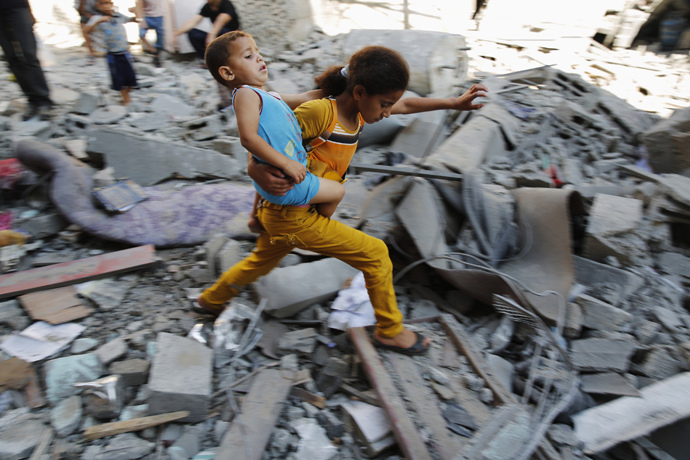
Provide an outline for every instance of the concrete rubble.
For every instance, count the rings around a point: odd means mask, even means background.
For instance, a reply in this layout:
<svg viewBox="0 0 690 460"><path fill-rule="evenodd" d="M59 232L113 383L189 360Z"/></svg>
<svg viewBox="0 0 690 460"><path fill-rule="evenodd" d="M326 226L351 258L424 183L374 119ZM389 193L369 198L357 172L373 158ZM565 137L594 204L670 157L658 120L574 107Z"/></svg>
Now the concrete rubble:
<svg viewBox="0 0 690 460"><path fill-rule="evenodd" d="M254 238L245 227L252 193L232 111L220 111L218 87L189 57L167 54L160 70L146 56L135 51L141 86L125 110L107 87L104 65L87 66L84 49L47 47L55 59L47 68L56 106L53 122L20 121L23 101L16 84L0 87L0 160L25 159L20 180L0 183L0 215L10 219L5 228L31 236L26 243L0 245L0 459L115 459L247 459L579 459L686 458L689 418L687 383L690 367L690 241L689 62L687 54L606 47L589 40L575 52L469 32L463 37L428 31L356 31L331 37L314 28L298 42L281 36L263 50L271 71L270 89L295 92L310 89L312 77L366 42L402 47L418 58L417 46L434 42L434 53L455 63L438 79L433 63L415 61L411 94L457 95L477 81L490 87L485 107L473 113L431 113L389 119L368 127L350 172L346 196L334 217L386 241L396 268L396 294L409 325L434 339L428 356L411 358L374 349L364 323L345 332L329 326L335 300L367 307L355 290L357 272L339 261L296 250L275 270L238 296L218 322L190 310L191 300L223 271L252 250ZM120 214L108 214L94 201L91 191L129 177L151 197ZM174 227L164 214L177 205L194 217L216 212L217 219L181 221ZM39 167L19 154L22 149L45 154ZM222 201L233 201L237 208L222 208ZM357 314L339 306L338 315Z"/></svg>

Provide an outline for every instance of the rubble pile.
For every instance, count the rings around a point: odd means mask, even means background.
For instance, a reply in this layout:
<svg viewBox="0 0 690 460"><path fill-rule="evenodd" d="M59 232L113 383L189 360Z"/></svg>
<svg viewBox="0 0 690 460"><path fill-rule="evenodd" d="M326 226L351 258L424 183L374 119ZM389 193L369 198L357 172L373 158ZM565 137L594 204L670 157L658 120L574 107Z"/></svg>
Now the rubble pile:
<svg viewBox="0 0 690 460"><path fill-rule="evenodd" d="M405 319L434 340L428 356L413 358L375 350L368 339L367 300L357 272L341 262L296 250L278 268L239 295L217 320L192 312L191 301L222 272L252 250L253 238L244 228L246 213L228 228L195 223L206 232L193 243L179 244L183 231L136 220L121 224L133 232L118 231L117 217L94 204L84 217L69 205L77 198L92 200L92 191L128 178L147 192L173 197L192 187L213 187L220 197L237 200L237 187L246 187L246 153L239 144L232 111L219 111L223 95L207 73L181 57L169 56L161 70L137 55L141 88L126 109L117 104L117 94L107 89L106 65L89 67L82 50L53 50L67 65L53 64L48 73L57 107L52 122L20 122L22 100L15 85L4 85L0 140L2 213L7 239L0 248L0 457L10 459L243 459L478 458L625 459L665 454L680 459L687 450L679 433L688 428L687 380L690 361L688 290L690 283L690 179L688 175L688 109L669 110L669 98L648 103L669 112L641 110L607 89L617 78L575 73L575 66L523 65L531 51L470 41L467 79L455 84L456 95L477 81L490 87L485 107L472 113L431 113L386 120L368 128L348 179L346 198L334 217L387 241L396 267L396 291ZM330 64L342 63L344 38L314 32L303 46L267 53L273 91L296 92L311 88L312 77ZM61 168L77 168L92 181L93 188L69 187L16 160L27 139L68 159ZM579 69L605 69L596 46ZM133 239L148 230L166 237L159 245ZM83 224L96 214L113 229ZM122 213L138 212L147 200Z"/></svg>

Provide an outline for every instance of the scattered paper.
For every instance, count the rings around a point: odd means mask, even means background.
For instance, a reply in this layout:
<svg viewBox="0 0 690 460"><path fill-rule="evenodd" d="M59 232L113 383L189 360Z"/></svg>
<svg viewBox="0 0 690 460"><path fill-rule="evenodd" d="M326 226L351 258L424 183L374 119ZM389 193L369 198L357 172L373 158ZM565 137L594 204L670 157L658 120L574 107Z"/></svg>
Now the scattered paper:
<svg viewBox="0 0 690 460"><path fill-rule="evenodd" d="M366 289L363 272L358 272L353 279L349 287L339 291L338 295L331 305L331 309L335 310L329 315L328 322L328 327L339 330L345 330L352 327L360 327L372 325L376 323L373 306L370 301L368 293Z"/></svg>
<svg viewBox="0 0 690 460"><path fill-rule="evenodd" d="M56 325L51 325L42 321L38 321L28 327L19 333L13 333L0 345L0 349L9 355L17 357L28 362L35 362L46 358L64 349L85 330L85 326L74 323L68 323Z"/></svg>

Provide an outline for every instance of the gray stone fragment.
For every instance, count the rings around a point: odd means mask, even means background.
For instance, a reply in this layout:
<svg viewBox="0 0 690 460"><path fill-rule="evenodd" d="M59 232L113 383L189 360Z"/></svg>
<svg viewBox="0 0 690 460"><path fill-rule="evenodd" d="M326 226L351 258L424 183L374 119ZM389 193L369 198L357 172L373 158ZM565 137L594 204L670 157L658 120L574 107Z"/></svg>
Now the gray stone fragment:
<svg viewBox="0 0 690 460"><path fill-rule="evenodd" d="M16 299L0 302L0 323L8 325L13 329L17 331L20 331L28 327L31 321L24 311L21 307L19 301Z"/></svg>
<svg viewBox="0 0 690 460"><path fill-rule="evenodd" d="M150 365L150 363L143 359L128 359L130 360L118 361L111 364L109 371L113 374L118 374L122 377L124 386L136 386L147 382Z"/></svg>
<svg viewBox="0 0 690 460"><path fill-rule="evenodd" d="M103 450L96 456L94 460L135 460L143 457L153 451L155 447L155 443L149 442L142 439L131 433L124 433L111 438Z"/></svg>
<svg viewBox="0 0 690 460"><path fill-rule="evenodd" d="M77 338L73 343L69 351L73 354L81 354L96 347L98 344L98 340L91 338L84 337L82 338Z"/></svg>
<svg viewBox="0 0 690 460"><path fill-rule="evenodd" d="M55 433L60 437L65 437L73 433L80 426L82 419L82 401L81 397L76 395L61 401L51 410L50 417L51 424L55 430Z"/></svg>
<svg viewBox="0 0 690 460"><path fill-rule="evenodd" d="M635 344L629 342L624 340L613 340L598 338L573 340L570 355L574 366L581 371L601 371L624 372L628 370L631 356L635 349Z"/></svg>
<svg viewBox="0 0 690 460"><path fill-rule="evenodd" d="M117 359L125 355L128 350L127 342L122 337L118 337L104 344L94 351L103 365L106 366Z"/></svg>
<svg viewBox="0 0 690 460"><path fill-rule="evenodd" d="M76 383L89 382L97 379L103 375L103 368L101 363L95 354L81 354L56 359L48 361L44 364L46 391L47 398L53 405L61 400L76 394L80 391L72 385Z"/></svg>
<svg viewBox="0 0 690 460"><path fill-rule="evenodd" d="M128 113L127 108L121 105L109 105L102 108L97 109L90 114L91 120L96 124L112 124L117 122L126 117Z"/></svg>
<svg viewBox="0 0 690 460"><path fill-rule="evenodd" d="M630 321L633 317L630 313L586 294L582 294L574 299L575 303L580 306L583 314L583 326L592 329L614 331L619 330L622 325Z"/></svg>
<svg viewBox="0 0 690 460"><path fill-rule="evenodd" d="M23 230L31 234L34 239L41 239L56 235L68 226L68 222L63 216L58 213L53 213L47 212L32 218L19 222L16 228Z"/></svg>
<svg viewBox="0 0 690 460"><path fill-rule="evenodd" d="M312 354L317 343L317 332L313 327L299 330L288 332L281 336L278 342L278 349L281 353L286 354L296 353L301 356L309 356Z"/></svg>
<svg viewBox="0 0 690 460"><path fill-rule="evenodd" d="M0 432L0 457L4 460L20 460L28 458L31 453L40 441L41 434L46 427L42 422L32 416L28 416Z"/></svg>
<svg viewBox="0 0 690 460"><path fill-rule="evenodd" d="M73 106L72 111L80 115L89 115L97 109L99 105L99 95L97 94L85 92L81 92L78 98L75 102Z"/></svg>
<svg viewBox="0 0 690 460"><path fill-rule="evenodd" d="M329 440L324 429L313 419L303 418L292 423L293 428L296 430L300 438L295 456L300 459L321 460L328 460L332 458L337 454L338 450Z"/></svg>
<svg viewBox="0 0 690 460"><path fill-rule="evenodd" d="M646 354L641 364L635 366L636 371L645 376L659 380L663 380L681 372L684 366L672 353L667 347L655 347Z"/></svg>

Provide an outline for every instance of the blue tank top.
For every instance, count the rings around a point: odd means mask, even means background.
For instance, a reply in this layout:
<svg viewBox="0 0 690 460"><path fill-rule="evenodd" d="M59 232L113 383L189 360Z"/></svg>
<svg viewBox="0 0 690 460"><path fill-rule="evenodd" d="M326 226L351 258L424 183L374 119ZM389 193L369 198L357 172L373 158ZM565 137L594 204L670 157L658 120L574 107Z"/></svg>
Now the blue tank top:
<svg viewBox="0 0 690 460"><path fill-rule="evenodd" d="M255 91L261 99L262 105L259 122L258 134L276 150L293 160L298 161L307 168L307 153L302 144L302 133L298 122L293 112L277 93L269 92L248 86L244 86ZM317 194L319 187L319 179L308 171L305 179L286 195L282 196L272 195L262 189L254 182L254 187L263 198L272 203L287 205L306 205ZM236 88L233 92L233 104L237 90ZM256 160L262 163L267 163L255 156Z"/></svg>

